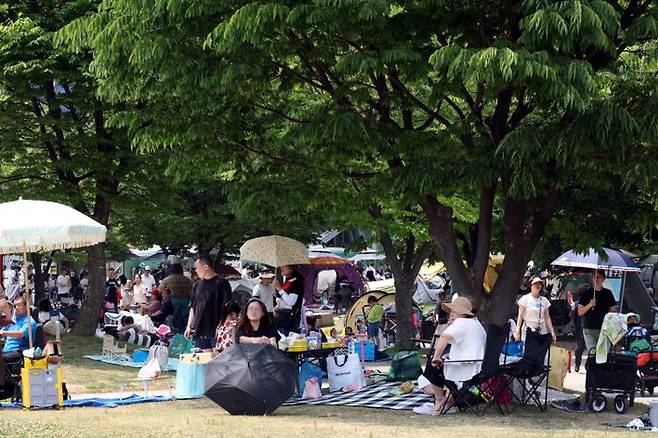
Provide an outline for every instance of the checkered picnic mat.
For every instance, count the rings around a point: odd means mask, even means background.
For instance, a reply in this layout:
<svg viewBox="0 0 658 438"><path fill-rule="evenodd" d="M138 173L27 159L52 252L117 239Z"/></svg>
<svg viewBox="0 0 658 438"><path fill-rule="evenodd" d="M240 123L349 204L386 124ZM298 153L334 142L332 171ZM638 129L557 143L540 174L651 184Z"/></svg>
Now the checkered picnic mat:
<svg viewBox="0 0 658 438"><path fill-rule="evenodd" d="M352 393L343 393L338 391L327 394L318 399L314 399L304 400L300 399L290 400L283 404L286 406L309 405L319 405L340 406L361 407L398 410L410 410L427 402L433 402L433 397L417 390L409 394L398 396L393 396L389 393L401 383L399 382L384 382L373 383L360 391ZM565 393L549 388L548 401L571 399L577 397L577 395Z"/></svg>

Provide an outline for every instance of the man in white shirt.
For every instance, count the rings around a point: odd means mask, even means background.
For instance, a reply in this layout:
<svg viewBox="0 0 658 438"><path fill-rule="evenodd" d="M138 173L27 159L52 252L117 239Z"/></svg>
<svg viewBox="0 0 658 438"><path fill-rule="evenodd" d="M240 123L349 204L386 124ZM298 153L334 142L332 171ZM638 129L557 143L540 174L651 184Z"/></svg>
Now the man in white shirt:
<svg viewBox="0 0 658 438"><path fill-rule="evenodd" d="M150 266L146 265L144 269L144 273L142 276L142 283L146 289L148 293L150 293L156 283L155 279L151 274L151 270Z"/></svg>
<svg viewBox="0 0 658 438"><path fill-rule="evenodd" d="M72 285L71 279L69 274L69 270L67 267L63 267L56 281L57 285L57 294L59 299L68 298Z"/></svg>
<svg viewBox="0 0 658 438"><path fill-rule="evenodd" d="M273 314L274 302L274 289L272 285L272 279L274 278L274 274L264 271L259 275L260 283L255 286L252 292L252 296L260 298L264 303L266 307L269 314Z"/></svg>

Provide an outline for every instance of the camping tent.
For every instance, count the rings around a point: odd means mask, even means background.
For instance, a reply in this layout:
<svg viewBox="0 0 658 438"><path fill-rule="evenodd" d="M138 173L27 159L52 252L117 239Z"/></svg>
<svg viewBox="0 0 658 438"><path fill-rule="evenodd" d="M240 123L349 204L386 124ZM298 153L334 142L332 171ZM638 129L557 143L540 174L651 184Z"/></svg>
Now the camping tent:
<svg viewBox="0 0 658 438"><path fill-rule="evenodd" d="M296 268L304 278L304 298L307 304L311 304L316 302L315 292L318 290L318 275L323 271L335 271L337 280L344 279L348 280L353 286L356 291L362 291L365 287L361 277L355 267L348 263L340 264L313 264L313 259L311 259L312 264L306 265L298 265ZM326 280L322 278L323 283Z"/></svg>
<svg viewBox="0 0 658 438"><path fill-rule="evenodd" d="M395 293L388 293L378 290L374 290L366 293L359 297L349 310L345 318L345 327L351 327L356 332L356 323L358 318L364 316L364 309L368 304L368 298L371 296L378 298L378 303L381 303L385 307L390 304L395 302Z"/></svg>

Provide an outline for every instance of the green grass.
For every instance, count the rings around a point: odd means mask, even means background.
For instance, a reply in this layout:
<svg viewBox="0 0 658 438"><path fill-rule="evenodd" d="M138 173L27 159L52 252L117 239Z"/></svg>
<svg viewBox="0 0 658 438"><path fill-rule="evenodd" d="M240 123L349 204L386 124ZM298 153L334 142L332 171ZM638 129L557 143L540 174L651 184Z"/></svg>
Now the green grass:
<svg viewBox="0 0 658 438"><path fill-rule="evenodd" d="M63 340L63 355L62 365L64 377L68 390L72 394L78 394L108 392L119 392L119 380L136 379L139 369L105 364L97 361L92 361L83 357L85 355L98 355L101 351L102 340L92 337L65 336ZM173 384L173 380L153 383L152 389L167 389L169 384ZM163 375L175 377L174 373L167 372Z"/></svg>
<svg viewBox="0 0 658 438"><path fill-rule="evenodd" d="M416 415L409 411L400 412L385 410L339 407L282 407L271 417L232 417L207 399L127 406L113 409L89 408L71 408L60 411L34 411L4 410L0 419L0 436L24 437L28 436L69 437L99 437L123 435L145 437L180 436L212 436L236 438L247 437L273 437L292 438L301 436L327 438L368 437L388 437L411 438L444 436L451 437L586 437L619 436L623 430L604 427L601 423L627 421L632 415L619 416L613 413L576 415L554 410L541 414L535 409L516 409L512 415L503 417L492 411L480 417L469 414L460 414L441 417L428 417ZM635 415L639 414L640 408L635 408Z"/></svg>
<svg viewBox="0 0 658 438"><path fill-rule="evenodd" d="M181 436L256 437L260 438L271 437L293 438L301 436L323 438L389 437L412 438L437 436L460 437L593 437L622 435L626 431L606 427L601 424L625 422L646 412L646 406L637 405L626 415L618 415L609 411L603 414L570 414L550 408L548 412L542 414L535 408L516 408L511 415L502 417L494 409L479 417L472 414L460 414L441 417L427 417L414 414L410 411L397 411L342 407L305 406L282 407L271 417L232 417L208 399L200 399L128 406L111 409L99 408L71 408L60 410L4 410L0 416L0 436L22 437L33 436L63 437L107 437L123 435L144 437ZM86 354L99 354L102 342L94 338L69 337L64 338L64 358L63 363L65 380L72 393L77 394L118 390L118 381L136 377L137 369L107 365L82 358Z"/></svg>

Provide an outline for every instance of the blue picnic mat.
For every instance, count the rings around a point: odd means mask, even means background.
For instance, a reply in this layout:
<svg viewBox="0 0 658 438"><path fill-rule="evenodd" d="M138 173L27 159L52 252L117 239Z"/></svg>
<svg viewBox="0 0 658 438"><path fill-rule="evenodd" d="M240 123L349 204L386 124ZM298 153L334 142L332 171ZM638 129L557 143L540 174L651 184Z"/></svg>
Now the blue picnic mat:
<svg viewBox="0 0 658 438"><path fill-rule="evenodd" d="M161 396L154 396L144 397L133 394L129 396L118 398L84 398L64 401L64 407L95 407L112 408L122 406L145 403L170 401L175 399L171 397ZM21 403L1 403L1 408L21 408L23 407Z"/></svg>
<svg viewBox="0 0 658 438"><path fill-rule="evenodd" d="M130 367L135 368L141 368L147 364L144 362L134 362L129 360L113 359L99 355L86 355L82 357L92 360L97 361L104 363L113 365ZM176 358L169 358L166 370L164 371L177 371L179 360Z"/></svg>

